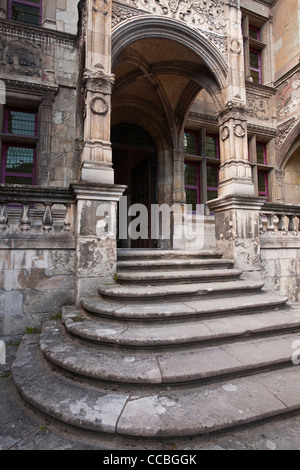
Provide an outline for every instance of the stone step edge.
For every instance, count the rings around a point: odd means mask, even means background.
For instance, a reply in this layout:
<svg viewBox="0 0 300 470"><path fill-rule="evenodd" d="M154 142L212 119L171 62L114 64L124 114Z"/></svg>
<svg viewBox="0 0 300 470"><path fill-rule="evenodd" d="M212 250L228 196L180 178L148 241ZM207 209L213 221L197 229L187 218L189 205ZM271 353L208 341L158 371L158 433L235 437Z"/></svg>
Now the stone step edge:
<svg viewBox="0 0 300 470"><path fill-rule="evenodd" d="M236 314L236 312L250 313L273 308L280 308L286 305L288 298L283 296L269 297L267 293L261 293L256 296L247 296L252 302L237 305L238 297L235 298L235 305L233 306L231 300L231 305L207 308L189 307L187 303L177 302L178 311L171 310L174 304L166 302L158 304L154 304L147 310L144 304L114 304L103 301L98 297L91 300L91 298L81 300L81 306L89 313L100 316L116 319L121 319L131 321L155 321L159 320L164 321L180 320L202 316L223 315Z"/></svg>
<svg viewBox="0 0 300 470"><path fill-rule="evenodd" d="M193 282L204 282L208 280L222 281L226 279L238 279L242 274L241 270L227 269L223 271L210 269L206 270L198 270L184 271L180 270L170 271L149 271L145 272L141 271L137 271L133 272L129 271L125 271L117 272L117 277L119 282L144 283L158 282L161 284L166 283L164 284L170 283L174 284L174 282L179 281L188 283Z"/></svg>
<svg viewBox="0 0 300 470"><path fill-rule="evenodd" d="M165 392L153 395L148 393L132 395L92 388L85 385L76 383L52 371L41 357L37 338L27 336L23 340L18 351L17 358L12 367L12 376L14 383L20 394L30 405L49 416L75 428L122 436L145 438L161 438L197 436L223 430L292 412L300 409L300 397L299 393L300 381L299 371L294 367L228 381L198 389L169 393Z"/></svg>
<svg viewBox="0 0 300 470"><path fill-rule="evenodd" d="M271 337L255 339L251 338L246 341L239 341L229 344L203 348L190 347L186 350L151 353L131 351L124 349L100 348L93 348L74 341L66 336L62 326L54 322L46 322L42 331L40 339L40 348L46 359L62 369L73 374L103 382L143 386L148 385L163 386L185 384L213 380L221 380L227 376L245 375L260 370L290 364L292 360L292 344L300 340L300 333L289 334L279 337Z"/></svg>
<svg viewBox="0 0 300 470"><path fill-rule="evenodd" d="M216 259L220 259L224 256L222 253L216 250L175 250L153 249L146 250L142 249L117 249L117 260L123 260L127 259L130 260L134 258L137 259L187 259L203 259L207 258Z"/></svg>
<svg viewBox="0 0 300 470"><path fill-rule="evenodd" d="M140 286L139 284L127 285L120 283L109 285L103 285L98 286L98 293L104 298L113 301L131 302L144 301L148 300L161 302L163 300L167 301L171 298L173 301L185 299L189 300L206 297L210 298L214 295L221 295L243 294L247 291L252 294L255 291L261 291L264 286L264 282L260 281L249 281L241 279L232 279L225 281L205 282L201 283L195 282L178 284L175 289L173 284Z"/></svg>
<svg viewBox="0 0 300 470"><path fill-rule="evenodd" d="M130 269L132 271L143 269L148 271L151 270L159 272L163 270L177 270L200 269L200 268L209 270L214 269L218 267L225 267L230 268L234 267L234 261L230 260L221 259L183 260L172 259L170 260L152 260L138 261L134 260L126 261L117 261L117 271L120 272L124 270Z"/></svg>
<svg viewBox="0 0 300 470"><path fill-rule="evenodd" d="M128 324L121 321L116 322L107 320L92 319L84 314L83 310L78 310L74 307L64 307L62 315L62 322L69 334L83 341L100 344L133 348L178 347L203 343L207 343L208 341L217 342L242 339L246 337L252 337L274 333L298 331L300 328L300 313L297 320L291 315L289 319L284 313L285 321L273 320L273 315L269 312L265 315L262 313L239 317L243 326L240 329L235 326L225 332L218 332L213 330L215 321L210 319L204 320L200 319L189 323L183 322L165 325L150 326L150 332L153 328L158 332L162 329L167 331L166 335L160 337L157 332L154 337L148 336L144 339L141 334L142 331L149 332L149 325L143 326L134 325L128 326ZM190 336L184 331L190 327L194 333L199 326L203 327L201 332ZM260 326L257 322L257 317L263 320L265 317L267 321ZM128 336L122 337L123 333ZM183 327L183 333L180 332Z"/></svg>

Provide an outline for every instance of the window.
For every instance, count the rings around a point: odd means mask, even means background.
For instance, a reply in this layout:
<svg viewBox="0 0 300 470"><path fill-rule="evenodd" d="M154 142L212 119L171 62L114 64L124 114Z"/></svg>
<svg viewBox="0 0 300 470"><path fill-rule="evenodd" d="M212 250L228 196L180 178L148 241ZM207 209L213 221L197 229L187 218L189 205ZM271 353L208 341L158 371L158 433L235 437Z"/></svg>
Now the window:
<svg viewBox="0 0 300 470"><path fill-rule="evenodd" d="M19 184L34 185L36 173L36 151L37 129L37 113L21 110L14 108L5 109L4 120L2 154L2 160L1 183L12 184Z"/></svg>
<svg viewBox="0 0 300 470"><path fill-rule="evenodd" d="M268 183L268 173L265 171L258 171L258 195L261 197L266 197L268 200L269 198Z"/></svg>
<svg viewBox="0 0 300 470"><path fill-rule="evenodd" d="M258 164L267 165L267 159L266 144L262 143L256 143L256 150L257 162Z"/></svg>
<svg viewBox="0 0 300 470"><path fill-rule="evenodd" d="M17 21L34 25L41 25L42 4L42 0L33 0L29 1L25 0L17 0L19 1L12 0L8 0L8 18Z"/></svg>
<svg viewBox="0 0 300 470"><path fill-rule="evenodd" d="M184 174L185 180L186 203L191 205L196 212L196 204L205 203L210 200L214 199L218 197L219 167L220 152L219 151L219 136L216 134L209 134L203 129L200 131L185 131L184 138L184 146L186 157Z"/></svg>
<svg viewBox="0 0 300 470"><path fill-rule="evenodd" d="M249 139L249 145L248 149L249 153L249 162L251 164L256 196L266 197L268 201L270 196L269 191L269 177L270 171L274 168L269 164L268 157L268 149L272 148L267 143L259 141L258 137L254 136Z"/></svg>
<svg viewBox="0 0 300 470"><path fill-rule="evenodd" d="M250 76L251 76L254 83L261 84L262 82L262 78L261 59L261 52L253 49L250 49Z"/></svg>
<svg viewBox="0 0 300 470"><path fill-rule="evenodd" d="M267 24L266 20L255 15L252 16L245 12L242 22L242 26L244 41L245 69L246 79L256 84L262 84L266 79L266 71L264 65L265 52L267 45L263 42L263 38L267 36Z"/></svg>

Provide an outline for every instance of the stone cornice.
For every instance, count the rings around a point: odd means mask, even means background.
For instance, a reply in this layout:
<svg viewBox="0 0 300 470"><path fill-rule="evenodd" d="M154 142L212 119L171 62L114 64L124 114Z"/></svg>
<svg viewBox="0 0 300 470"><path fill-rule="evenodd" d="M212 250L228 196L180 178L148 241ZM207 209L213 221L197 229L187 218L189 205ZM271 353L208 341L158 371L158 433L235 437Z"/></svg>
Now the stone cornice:
<svg viewBox="0 0 300 470"><path fill-rule="evenodd" d="M6 19L0 18L0 34L15 35L19 38L30 40L39 41L45 41L48 39L52 39L59 43L76 46L77 36L70 34L40 27L31 26Z"/></svg>
<svg viewBox="0 0 300 470"><path fill-rule="evenodd" d="M54 96L58 91L58 85L51 85L43 83L31 82L24 80L16 80L4 78L0 78L5 84L7 89L20 90L26 91L40 95L50 95Z"/></svg>

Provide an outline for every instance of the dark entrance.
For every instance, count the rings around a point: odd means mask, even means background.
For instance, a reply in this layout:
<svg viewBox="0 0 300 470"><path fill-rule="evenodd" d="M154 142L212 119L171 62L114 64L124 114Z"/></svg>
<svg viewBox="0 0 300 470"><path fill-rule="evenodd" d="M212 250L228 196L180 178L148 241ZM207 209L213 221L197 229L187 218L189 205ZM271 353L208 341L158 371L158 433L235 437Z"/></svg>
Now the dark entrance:
<svg viewBox="0 0 300 470"><path fill-rule="evenodd" d="M140 239L135 240L131 239L117 241L119 247L138 248L155 248L157 244L156 240L151 240L151 204L157 203L157 181L156 148L153 141L146 131L139 127L131 124L120 124L113 127L111 136L113 153L113 162L115 174L115 183L126 185L127 189L124 194L128 199L128 207L134 204L143 204L148 210L148 239ZM129 225L132 218L128 218ZM142 229L138 227L138 232Z"/></svg>

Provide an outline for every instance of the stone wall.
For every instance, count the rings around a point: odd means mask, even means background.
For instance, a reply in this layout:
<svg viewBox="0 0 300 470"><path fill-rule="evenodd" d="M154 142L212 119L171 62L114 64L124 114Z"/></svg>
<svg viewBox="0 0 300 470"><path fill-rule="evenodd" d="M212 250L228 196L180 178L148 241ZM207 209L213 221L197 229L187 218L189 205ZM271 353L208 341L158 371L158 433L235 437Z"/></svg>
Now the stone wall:
<svg viewBox="0 0 300 470"><path fill-rule="evenodd" d="M296 247L290 247L286 248L277 246L272 248L262 247L261 250L261 272L267 288L275 290L287 295L290 301L295 302L300 302L300 246ZM300 239L298 236L298 242Z"/></svg>
<svg viewBox="0 0 300 470"><path fill-rule="evenodd" d="M62 312L60 307L74 303L75 281L75 250L49 249L18 249L10 250L0 249L0 336L14 334L22 334L27 327L40 327L42 321Z"/></svg>

